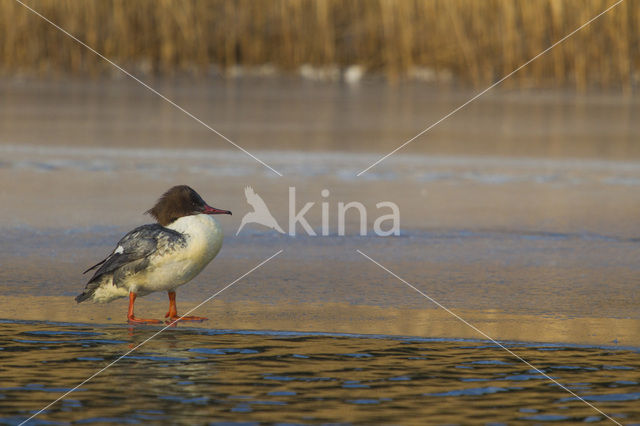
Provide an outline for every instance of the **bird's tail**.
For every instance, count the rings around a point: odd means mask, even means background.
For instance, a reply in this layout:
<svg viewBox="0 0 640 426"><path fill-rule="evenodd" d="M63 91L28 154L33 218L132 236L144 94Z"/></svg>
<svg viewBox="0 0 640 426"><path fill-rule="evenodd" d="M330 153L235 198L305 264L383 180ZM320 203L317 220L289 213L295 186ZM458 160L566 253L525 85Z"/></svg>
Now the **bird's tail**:
<svg viewBox="0 0 640 426"><path fill-rule="evenodd" d="M75 301L78 303L80 303L90 298L95 290L90 290L92 291L85 291L75 297Z"/></svg>
<svg viewBox="0 0 640 426"><path fill-rule="evenodd" d="M88 282L85 287L82 293L76 296L75 299L78 304L88 299L92 298L97 289L103 284L106 284L113 276L106 276L102 275L96 279Z"/></svg>

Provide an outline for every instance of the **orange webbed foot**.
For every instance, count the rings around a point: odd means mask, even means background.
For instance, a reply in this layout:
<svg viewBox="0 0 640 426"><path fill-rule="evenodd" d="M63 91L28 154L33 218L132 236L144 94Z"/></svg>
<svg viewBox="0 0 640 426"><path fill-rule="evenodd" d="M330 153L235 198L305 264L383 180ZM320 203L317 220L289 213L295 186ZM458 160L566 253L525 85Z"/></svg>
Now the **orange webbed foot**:
<svg viewBox="0 0 640 426"><path fill-rule="evenodd" d="M169 323L170 322L178 320L183 321L201 322L207 320L209 319L205 317L191 316L187 316L181 317L177 314L173 315L171 315L169 311L165 316L165 318L168 318Z"/></svg>
<svg viewBox="0 0 640 426"><path fill-rule="evenodd" d="M128 319L128 323L133 324L160 324L161 322L160 320L154 319L150 319L138 318L134 316L129 316Z"/></svg>
<svg viewBox="0 0 640 426"><path fill-rule="evenodd" d="M177 320L184 321L201 322L209 319L205 317L191 316L187 316L181 317L177 312L176 299L176 295L175 291L169 291L168 294L170 303L169 310L165 315L165 318L168 318L167 322L173 322Z"/></svg>

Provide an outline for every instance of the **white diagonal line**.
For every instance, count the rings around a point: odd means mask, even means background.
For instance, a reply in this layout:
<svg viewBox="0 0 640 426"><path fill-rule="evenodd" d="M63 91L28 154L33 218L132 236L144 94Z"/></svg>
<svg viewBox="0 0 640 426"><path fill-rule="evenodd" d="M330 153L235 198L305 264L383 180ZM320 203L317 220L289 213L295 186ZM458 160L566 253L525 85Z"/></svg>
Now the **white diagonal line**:
<svg viewBox="0 0 640 426"><path fill-rule="evenodd" d="M557 41L514 70L474 96L423 130L415 136L405 142L360 172L355 176L360 176L381 162L421 136L471 103L519 71L563 42L623 2L625 0L618 0L618 1L591 19Z"/></svg>
<svg viewBox="0 0 640 426"><path fill-rule="evenodd" d="M490 336L467 321L434 299L411 284L360 250L358 248L356 251L388 273L402 282L456 318L474 330L500 347L513 356L557 385L610 420L616 424L622 426L620 423L602 411L598 408L575 393L544 372L527 361Z"/></svg>
<svg viewBox="0 0 640 426"><path fill-rule="evenodd" d="M132 79L173 106L229 143L269 169L278 175L283 176L281 173L242 147L231 140L223 134L212 127L152 87L132 74L73 35L20 0L14 0L18 3L51 25L96 55L107 62Z"/></svg>
<svg viewBox="0 0 640 426"><path fill-rule="evenodd" d="M116 359L81 382L41 409L19 424L21 426L25 424L58 402L118 362L160 334L170 327L174 325L184 317L188 315L248 275L265 264L269 261L283 252L282 249L277 252L254 267L197 305L189 310L177 319L169 323L151 336L120 356Z"/></svg>

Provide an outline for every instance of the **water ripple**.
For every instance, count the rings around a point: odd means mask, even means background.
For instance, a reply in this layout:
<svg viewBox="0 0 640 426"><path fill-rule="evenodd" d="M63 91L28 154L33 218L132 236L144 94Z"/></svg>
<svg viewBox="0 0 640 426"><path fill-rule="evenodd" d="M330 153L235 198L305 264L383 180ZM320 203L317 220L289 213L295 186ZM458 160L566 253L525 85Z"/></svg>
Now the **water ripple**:
<svg viewBox="0 0 640 426"><path fill-rule="evenodd" d="M563 421L596 422L604 418L585 404L494 345L480 341L345 335L322 333L261 332L181 328L160 335L94 379L38 417L40 424L75 423L208 423L212 417L221 424L240 423L397 423L409 417L420 423L498 423ZM0 423L16 424L114 359L153 334L155 329L3 321L0 337L0 367L3 382L0 391ZM509 348L553 376L607 413L631 423L640 421L640 358L637 351L585 346L512 343Z"/></svg>

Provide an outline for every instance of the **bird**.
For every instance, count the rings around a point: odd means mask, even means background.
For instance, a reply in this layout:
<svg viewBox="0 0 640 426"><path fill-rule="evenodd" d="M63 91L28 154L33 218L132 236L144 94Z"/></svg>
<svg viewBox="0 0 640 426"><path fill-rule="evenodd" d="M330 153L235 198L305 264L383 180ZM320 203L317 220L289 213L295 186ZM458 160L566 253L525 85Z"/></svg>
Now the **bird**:
<svg viewBox="0 0 640 426"><path fill-rule="evenodd" d="M284 232L277 222L260 196L254 191L252 187L248 186L245 189L245 195L248 204L252 206L254 211L245 214L241 221L241 223L236 233L237 236L246 223L257 223L282 233Z"/></svg>
<svg viewBox="0 0 640 426"><path fill-rule="evenodd" d="M137 318L134 314L134 305L136 298L157 291L167 291L169 299L169 310L165 316L169 320L203 321L208 318L194 316L182 317L177 313L176 298L176 288L187 283L200 273L203 269L220 251L223 241L222 229L212 215L223 214L232 215L231 211L219 209L209 206L195 190L186 185L179 185L171 188L161 196L153 207L145 212L155 219L156 223L139 226L128 233L116 244L116 248L103 260L87 269L84 273L97 269L81 293L75 299L78 304L87 300L99 303L106 303L119 298L130 297L127 318L129 323L161 323L156 319Z"/></svg>

